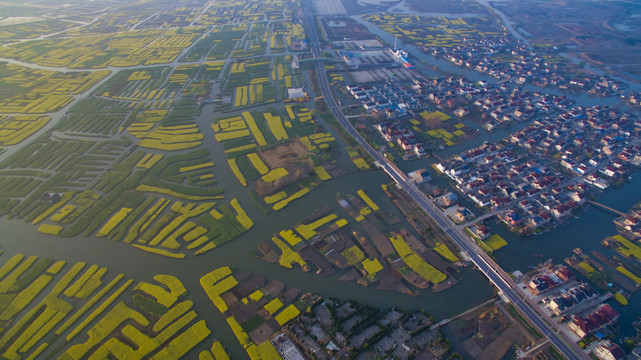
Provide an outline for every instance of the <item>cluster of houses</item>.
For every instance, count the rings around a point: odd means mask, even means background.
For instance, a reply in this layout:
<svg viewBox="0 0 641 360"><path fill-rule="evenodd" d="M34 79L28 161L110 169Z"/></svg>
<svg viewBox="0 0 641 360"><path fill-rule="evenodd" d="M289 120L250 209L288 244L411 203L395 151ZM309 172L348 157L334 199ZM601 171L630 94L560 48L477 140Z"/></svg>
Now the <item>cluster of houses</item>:
<svg viewBox="0 0 641 360"><path fill-rule="evenodd" d="M416 156L421 157L426 155L426 150L424 144L418 141L416 137L412 131L396 123L388 122L384 122L374 125L374 128L379 131L383 138L389 143L395 143L402 149L407 152L413 152Z"/></svg>
<svg viewBox="0 0 641 360"><path fill-rule="evenodd" d="M536 120L528 127L511 135L510 141L535 154L546 158L550 161L556 162L574 176L584 176L587 183L602 189L606 188L610 182L618 177L626 175L627 165L638 166L641 162L641 146L630 143L641 134L641 120L635 119L629 114L608 107L594 106L587 108L578 107L553 118L547 118Z"/></svg>
<svg viewBox="0 0 641 360"><path fill-rule="evenodd" d="M477 223L468 227L467 229L472 235L480 240L484 240L490 237L491 235L491 229L481 223Z"/></svg>
<svg viewBox="0 0 641 360"><path fill-rule="evenodd" d="M595 349L593 353L601 360L618 360L625 359L626 355L622 348L616 344L609 340L602 340ZM636 355L632 352L628 358L630 360L637 360L641 358L641 352Z"/></svg>
<svg viewBox="0 0 641 360"><path fill-rule="evenodd" d="M419 169L408 173L409 180L416 184L420 185L431 181L432 179L431 175L427 169Z"/></svg>
<svg viewBox="0 0 641 360"><path fill-rule="evenodd" d="M621 232L629 238L633 240L641 239L641 209L635 207L619 218L615 219L614 223Z"/></svg>
<svg viewBox="0 0 641 360"><path fill-rule="evenodd" d="M489 131L508 121L526 121L557 110L565 111L572 103L566 97L535 92L526 91L518 86L514 87L504 83L500 84L488 84L483 81L473 82L464 78L455 78L450 77L443 79L434 79L426 81L415 80L413 87L417 92L423 95L436 106L451 108L456 116L462 117L467 115L473 108L482 113L483 126Z"/></svg>
<svg viewBox="0 0 641 360"><path fill-rule="evenodd" d="M580 91L589 95L606 97L615 95L623 89L626 84L622 82L603 75L583 74L579 77L574 73L567 70L564 65L549 62L544 55L551 55L558 58L556 52L548 54L534 52L522 42L507 36L481 38L469 37L461 45L449 47L436 46L423 48L422 50L437 57L441 57L459 66L469 68L502 80L508 80L519 84L530 83L543 87L549 86L572 91Z"/></svg>
<svg viewBox="0 0 641 360"><path fill-rule="evenodd" d="M507 210L498 215L510 228L533 229L569 215L585 202L586 193L594 187L604 189L618 178L627 175L630 167L638 167L641 163L641 144L636 143L641 131L641 122L630 115L607 107L594 106L589 108L573 108L556 117L535 120L530 126L511 135L508 140L514 145L488 144L469 150L435 165L437 169L455 181L457 189L480 207L487 207L493 210ZM556 169L564 169L564 173Z"/></svg>
<svg viewBox="0 0 641 360"><path fill-rule="evenodd" d="M566 291L562 292L555 296L547 298L546 306L557 315L562 315L577 308L581 305L593 299L597 298L598 293L591 288L588 284L583 283L570 288Z"/></svg>
<svg viewBox="0 0 641 360"><path fill-rule="evenodd" d="M346 86L347 91L363 106L365 110L372 111L376 110L381 111L391 112L389 115L395 114L401 116L407 114L409 110L417 109L423 106L420 101L421 96L411 89L396 83L386 83L372 86Z"/></svg>
<svg viewBox="0 0 641 360"><path fill-rule="evenodd" d="M562 322L569 318L568 328L580 338L597 331L613 323L618 319L619 315L610 305L602 304L603 300L612 295L602 296L587 284L576 280L575 274L565 266L553 264L551 260L537 267L536 273L524 283L534 296L544 296L541 301L542 305L556 316L562 316Z"/></svg>
<svg viewBox="0 0 641 360"><path fill-rule="evenodd" d="M525 92L517 88L500 93L492 93L478 98L472 103L477 109L487 114L484 127L489 130L508 121L515 121L520 122L533 119L551 113L556 110L565 110L572 103L564 96L559 96L535 92Z"/></svg>
<svg viewBox="0 0 641 360"><path fill-rule="evenodd" d="M517 154L511 147L487 143L435 165L437 169L456 182L455 187L479 207L495 210L506 210L498 215L510 228L527 228L534 229L550 222L554 219L560 219L568 215L584 201L583 196L561 185L565 180L562 174L547 166L545 162L535 159L527 154Z"/></svg>
<svg viewBox="0 0 641 360"><path fill-rule="evenodd" d="M539 295L556 288L574 279L575 277L573 273L564 265L558 265L553 267L545 267L541 271L531 278L527 285L531 293L535 295Z"/></svg>
<svg viewBox="0 0 641 360"><path fill-rule="evenodd" d="M576 333L581 339L587 335L598 331L607 326L612 324L619 318L620 314L616 311L607 303L601 305L594 311L582 316L580 315L574 315L569 324L570 329Z"/></svg>
<svg viewBox="0 0 641 360"><path fill-rule="evenodd" d="M625 94L624 98L627 103L631 105L637 106L641 106L641 92L629 92Z"/></svg>

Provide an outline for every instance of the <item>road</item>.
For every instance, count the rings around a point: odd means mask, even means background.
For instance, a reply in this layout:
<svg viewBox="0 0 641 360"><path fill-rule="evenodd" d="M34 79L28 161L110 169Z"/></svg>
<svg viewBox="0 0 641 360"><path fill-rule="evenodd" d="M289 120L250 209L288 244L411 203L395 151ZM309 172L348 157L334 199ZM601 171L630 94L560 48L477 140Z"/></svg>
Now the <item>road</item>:
<svg viewBox="0 0 641 360"><path fill-rule="evenodd" d="M320 88L328 107L345 130L370 154L383 170L387 172L391 178L411 196L446 234L450 237L471 260L475 265L532 324L569 360L590 359L571 339L566 341L553 326L545 321L545 315L541 314L523 298L519 292L518 288L509 275L504 272L482 249L465 234L463 230L452 223L440 209L408 180L405 174L394 165L384 156L372 148L360 135L349 121L345 117L333 96L322 61L316 61L316 71ZM303 3L306 8L305 17L312 56L317 58L322 56L316 27L314 11L311 1L307 0Z"/></svg>

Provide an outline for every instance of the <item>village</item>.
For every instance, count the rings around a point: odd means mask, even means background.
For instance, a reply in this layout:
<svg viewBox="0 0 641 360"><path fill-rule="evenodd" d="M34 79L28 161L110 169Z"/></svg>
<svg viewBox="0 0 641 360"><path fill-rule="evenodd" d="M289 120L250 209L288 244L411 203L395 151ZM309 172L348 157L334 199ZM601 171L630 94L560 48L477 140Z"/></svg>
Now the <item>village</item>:
<svg viewBox="0 0 641 360"><path fill-rule="evenodd" d="M530 83L542 87L554 87L563 90L584 92L592 96L606 97L615 95L625 88L625 84L608 76L589 73L578 75L576 69L570 73L567 65L562 63L557 59L549 60L556 55L556 49L544 49L543 53L538 53L529 48L524 42L516 40L508 36L502 36L495 38L485 38L467 42L463 45L450 47L424 47L423 51L445 59L459 66L471 68L478 72L487 74L501 80L507 80L519 84Z"/></svg>
<svg viewBox="0 0 641 360"><path fill-rule="evenodd" d="M556 328L570 336L582 347L590 346L593 351L600 346L610 346L609 335L613 333L612 328L621 315L608 304L603 302L613 297L611 293L599 293L588 284L579 280L573 272L563 265L558 265L548 261L526 275L521 277L519 286L532 304L536 304L555 324ZM622 350L617 345L618 351Z"/></svg>
<svg viewBox="0 0 641 360"><path fill-rule="evenodd" d="M476 133L463 130L465 123L461 121L454 128L445 111L459 119L466 119L479 122L485 130L492 131L507 124L529 122L526 127L511 134L506 141L483 145L436 163L434 168L452 180L455 188L476 206L496 213L511 230L520 233L536 233L555 226L574 213L593 195L613 185L625 182L631 170L641 165L641 146L634 139L641 129L641 122L632 113L605 106L575 106L574 101L565 96L526 90L520 84L490 83L451 76L439 79L429 79L417 74L412 81L402 81L392 76L385 81L364 82L345 86L343 91L374 118L373 126L385 146L384 150L398 148L404 159L425 157L435 150L460 143L465 137L472 138ZM367 72L375 71L375 56L367 61ZM348 66L353 58L353 53L343 53L343 60ZM378 64L379 69L398 65L386 60ZM361 51L368 49L361 44Z"/></svg>
<svg viewBox="0 0 641 360"><path fill-rule="evenodd" d="M537 120L530 126L511 135L508 142L483 145L436 164L435 168L455 182L455 187L478 207L504 211L498 215L514 232L534 232L552 222L556 223L570 215L588 200L592 193L606 189L613 183L625 181L631 169L639 166L641 159L641 147L632 139L638 131L639 123L628 114L622 114L615 110L603 107L575 108L556 117Z"/></svg>

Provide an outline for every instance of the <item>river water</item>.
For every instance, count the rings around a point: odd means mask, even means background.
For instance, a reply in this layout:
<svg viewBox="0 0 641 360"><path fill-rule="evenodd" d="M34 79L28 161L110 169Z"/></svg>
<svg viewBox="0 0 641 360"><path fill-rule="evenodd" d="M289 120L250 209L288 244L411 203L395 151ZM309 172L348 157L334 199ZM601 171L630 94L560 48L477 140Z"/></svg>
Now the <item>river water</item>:
<svg viewBox="0 0 641 360"><path fill-rule="evenodd" d="M233 197L237 198L255 224L248 232L220 247L198 257L188 256L185 260L172 259L144 252L122 243L94 237L59 238L38 233L37 227L16 219L0 218L0 227L4 233L0 240L0 248L3 252L0 263L4 263L16 253L48 257L73 263L80 261L108 267L111 276L121 272L137 281L151 281L154 274L170 274L178 277L185 285L189 292L188 298L193 301L201 317L206 320L215 337L222 341L229 353L236 358L245 358L245 353L230 331L224 319L212 305L199 284L199 278L211 270L223 266L229 266L238 271L245 270L264 275L269 279L283 281L287 286L343 299L354 299L365 304L385 308L393 306L409 310L425 309L439 320L459 313L488 299L493 293L493 288L480 273L471 269L462 269L457 277L462 283L452 288L437 294L427 290L414 297L397 293L377 291L374 286L366 288L354 283L341 282L337 280L341 273L328 277L321 277L311 273L304 273L298 269L289 270L256 258L248 252L256 249L259 242L268 242L273 233L292 226L317 209L329 204L338 215L349 220L349 215L343 211L335 199L337 195L355 194L358 189L365 189L373 200L382 208L393 213L398 217L402 216L381 190L381 185L390 182L389 177L382 171L377 169L362 173L354 171L341 177L324 182L301 199L293 202L280 211L265 215L254 205L247 188L242 187L228 168L222 145L213 140L213 132L210 125L213 118L226 115L212 112L213 105L206 105L197 120L200 130L206 135L202 145L208 149L215 165L214 174L219 186L226 189L226 198L220 203L228 203ZM336 161L343 164L352 163L342 148ZM204 343L194 350L194 354L210 345ZM404 220L399 226L411 228Z"/></svg>

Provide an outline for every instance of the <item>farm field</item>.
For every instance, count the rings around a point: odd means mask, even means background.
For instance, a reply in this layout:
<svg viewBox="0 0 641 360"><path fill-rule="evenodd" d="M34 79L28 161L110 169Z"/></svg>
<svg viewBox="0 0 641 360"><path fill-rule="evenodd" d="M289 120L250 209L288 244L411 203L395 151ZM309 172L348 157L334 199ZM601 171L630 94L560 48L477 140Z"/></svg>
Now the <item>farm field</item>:
<svg viewBox="0 0 641 360"><path fill-rule="evenodd" d="M36 358L42 356L59 356L63 358L77 359L89 357L113 357L121 359L162 358L180 358L207 338L211 338L212 332L193 307L193 302L186 299L187 291L179 279L170 275L154 275L152 282L136 281L122 274L108 273L108 268L79 262L74 264L47 258L18 254L10 258L3 255L0 282L0 291L4 300L0 310L0 318L10 325L0 330L0 351L5 358ZM219 346L217 351L225 353L223 348Z"/></svg>
<svg viewBox="0 0 641 360"><path fill-rule="evenodd" d="M261 112L242 111L239 115L214 120L211 125L216 141L224 146L230 169L243 187L254 188L257 197L262 198L263 205L275 211L283 210L289 203L302 197L323 181L328 181L334 177L324 167L332 168L335 176L341 174L331 162L335 152L331 145L336 140L328 133L322 132L322 128L314 120L312 111L300 105L285 105L285 111L270 106L267 111Z"/></svg>
<svg viewBox="0 0 641 360"><path fill-rule="evenodd" d="M183 28L179 33L176 29L150 29L132 30L120 33L82 36L59 39L36 40L22 46L8 46L0 49L0 56L51 67L62 67L82 69L104 68L110 66L118 67L142 65L152 65L169 63L176 59L184 48L188 46L202 35L206 28L202 27Z"/></svg>
<svg viewBox="0 0 641 360"><path fill-rule="evenodd" d="M108 75L109 71L59 73L54 71L30 69L25 67L5 63L1 65L7 69L0 77L0 86L3 90L0 94L0 113L44 114L57 111L71 102L74 95L82 94Z"/></svg>
<svg viewBox="0 0 641 360"><path fill-rule="evenodd" d="M31 39L39 36L42 34L49 34L68 29L73 27L74 25L71 21L59 20L46 20L42 21L14 24L10 24L13 26L3 26L2 32L0 34L0 42L7 43L17 39Z"/></svg>
<svg viewBox="0 0 641 360"><path fill-rule="evenodd" d="M310 293L302 294L300 289L287 289L283 283L275 280L269 281L264 277L245 272L235 273L228 267L222 267L212 271L200 278L201 286L211 301L225 318L229 327L246 352L250 359L279 359L280 356L269 339L285 325L307 309L309 305L317 296Z"/></svg>
<svg viewBox="0 0 641 360"><path fill-rule="evenodd" d="M363 18L394 36L398 36L400 40L421 47L451 47L462 45L471 39L480 39L504 35L504 32L500 30L498 24L490 18L480 17L458 18L447 18L440 16L429 17L384 13L367 15Z"/></svg>
<svg viewBox="0 0 641 360"><path fill-rule="evenodd" d="M19 144L21 142L37 131L50 121L49 116L31 115L19 115L17 116L4 116L0 117L0 146L13 145Z"/></svg>
<svg viewBox="0 0 641 360"><path fill-rule="evenodd" d="M318 88L311 67L300 1L198 0L94 3L72 0L64 6L37 6L38 16L16 18L22 24L0 25L0 57L4 71L0 76L0 222L25 229L25 241L0 243L0 355L4 358L226 359L230 358L275 359L285 357L273 337L297 323L321 297L266 277L254 269L267 266L299 276L324 276L341 271L340 280L409 295L443 282L437 275L448 278L459 260L446 245L428 249L408 232L379 188L382 173L363 149L355 148L317 109ZM396 249L387 235L401 233L410 251ZM37 256L14 255L33 243L47 244L32 248ZM334 75L335 85L350 80ZM241 346L227 346L234 336ZM357 176L373 178L361 184Z"/></svg>
<svg viewBox="0 0 641 360"><path fill-rule="evenodd" d="M150 12L162 10L155 4L137 14L133 17L144 22L136 26L126 22L123 13L117 11L83 29L75 28L60 39L54 37L5 47L1 56L61 70L45 70L6 64L9 70L0 81L18 86L22 93L8 92L0 100L0 147L20 144L52 121L50 115L67 106L65 114L59 115L52 128L0 162L2 190L0 203L3 213L33 223L41 233L52 236L71 237L80 234L124 242L136 249L176 259L203 254L234 239L252 228L254 222L244 209L252 203L229 196L218 182L216 172L228 170L212 162L208 151L202 147L204 137L195 120L202 110L200 98L211 95L211 82L231 72L246 76L238 64L226 66L232 47L225 50L217 44L229 38L248 36L255 37L273 30L274 57L278 42L286 43L286 36L303 36L299 28L290 24L287 31L275 30L292 19L280 16L263 23L234 25L215 24L191 26L199 12L167 9L167 22L143 21ZM242 112L248 131L261 146L287 139L286 126L292 124L270 114ZM271 58L242 62L241 68L264 73L263 78L257 77L246 94L254 102L276 101L268 70ZM289 173L281 166L264 173L266 182L273 183ZM291 4L282 3L273 8L290 9ZM217 40L207 45L199 40ZM188 63L194 59L202 59L198 64ZM242 8L238 3L229 8Z"/></svg>
<svg viewBox="0 0 641 360"><path fill-rule="evenodd" d="M233 99L232 108L225 105L224 109L233 109L250 107L270 103L287 98L287 89L303 86L304 84L300 69L292 69L292 55L264 57L246 60L239 59L232 63L228 70L224 86ZM277 93L276 89L281 89Z"/></svg>
<svg viewBox="0 0 641 360"><path fill-rule="evenodd" d="M430 284L437 285L447 278L448 264L460 261L445 244L438 243L433 250L429 249L406 230L400 232L409 238L407 243L400 234L389 237L385 236L390 224L379 219L390 219L364 190L360 190L355 194L349 194L345 197L337 199L341 210L349 214L350 218L342 218L331 210L329 206L318 210L290 228L282 230L268 242L259 243L258 249L264 260L277 263L286 268L297 268L307 272L315 270L318 275L326 276L333 274L338 270L349 270L341 279L345 281L354 281L364 286L377 283L377 288L411 294L415 292L408 285L423 289ZM392 269L403 275L404 281L393 275ZM424 258L434 262L442 271L427 262Z"/></svg>

